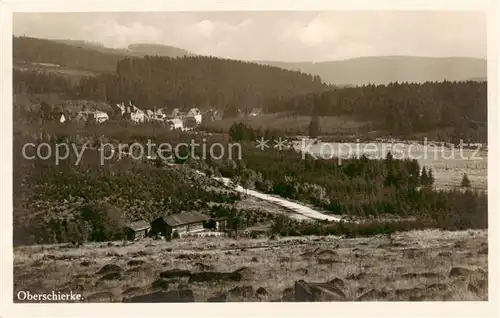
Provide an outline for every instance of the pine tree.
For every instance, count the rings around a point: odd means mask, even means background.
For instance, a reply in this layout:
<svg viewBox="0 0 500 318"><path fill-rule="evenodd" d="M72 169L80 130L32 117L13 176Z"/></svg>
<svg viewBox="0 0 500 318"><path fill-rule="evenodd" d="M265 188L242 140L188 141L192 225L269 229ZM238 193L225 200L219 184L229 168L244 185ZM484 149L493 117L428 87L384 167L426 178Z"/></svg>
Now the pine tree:
<svg viewBox="0 0 500 318"><path fill-rule="evenodd" d="M310 138L317 138L320 132L319 121L318 117L315 114L313 117L312 115L311 121L308 128L308 133Z"/></svg>
<svg viewBox="0 0 500 318"><path fill-rule="evenodd" d="M464 173L461 183L462 188L463 187L468 188L471 186L471 182L466 173Z"/></svg>
<svg viewBox="0 0 500 318"><path fill-rule="evenodd" d="M427 185L431 186L432 185L433 185L435 180L433 176L432 170L431 168L428 172L427 177Z"/></svg>
<svg viewBox="0 0 500 318"><path fill-rule="evenodd" d="M428 181L428 176L427 171L425 167L423 167L422 172L420 178L420 183L422 186L426 186L427 185L429 180Z"/></svg>

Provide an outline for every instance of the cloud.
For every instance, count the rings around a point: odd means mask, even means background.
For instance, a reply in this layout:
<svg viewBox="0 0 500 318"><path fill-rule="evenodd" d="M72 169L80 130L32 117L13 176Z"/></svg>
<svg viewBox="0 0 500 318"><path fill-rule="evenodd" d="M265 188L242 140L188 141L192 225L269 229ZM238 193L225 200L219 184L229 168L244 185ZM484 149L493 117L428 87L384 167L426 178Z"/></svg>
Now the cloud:
<svg viewBox="0 0 500 318"><path fill-rule="evenodd" d="M149 42L176 46L200 54L208 54L231 58L250 60L315 61L347 58L371 55L471 56L486 57L486 14L475 12L362 11L357 12L341 11L332 12L138 12L116 13L17 13L14 17L14 34L48 38L59 38L98 41L109 47L125 47L130 43Z"/></svg>
<svg viewBox="0 0 500 318"><path fill-rule="evenodd" d="M204 20L197 24L197 25L202 35L209 37L211 36L214 30L214 24L209 20Z"/></svg>

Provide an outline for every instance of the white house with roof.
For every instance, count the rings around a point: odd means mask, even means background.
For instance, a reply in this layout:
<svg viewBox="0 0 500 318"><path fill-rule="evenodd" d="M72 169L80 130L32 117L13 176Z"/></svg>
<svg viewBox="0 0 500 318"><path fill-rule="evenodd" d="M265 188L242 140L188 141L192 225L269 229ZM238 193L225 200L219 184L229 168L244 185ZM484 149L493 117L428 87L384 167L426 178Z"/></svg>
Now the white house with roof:
<svg viewBox="0 0 500 318"><path fill-rule="evenodd" d="M193 117L195 120L197 124L201 124L202 120L202 115L199 109L197 108L191 108L186 115L186 117Z"/></svg>
<svg viewBox="0 0 500 318"><path fill-rule="evenodd" d="M92 110L94 111L80 111L77 115L77 119L82 118L86 118L86 120L93 120L97 123L102 123L110 119L107 113L102 111L96 110Z"/></svg>
<svg viewBox="0 0 500 318"><path fill-rule="evenodd" d="M183 130L184 128L183 122L181 119L177 118L174 118L167 120L168 125L169 124L171 130Z"/></svg>

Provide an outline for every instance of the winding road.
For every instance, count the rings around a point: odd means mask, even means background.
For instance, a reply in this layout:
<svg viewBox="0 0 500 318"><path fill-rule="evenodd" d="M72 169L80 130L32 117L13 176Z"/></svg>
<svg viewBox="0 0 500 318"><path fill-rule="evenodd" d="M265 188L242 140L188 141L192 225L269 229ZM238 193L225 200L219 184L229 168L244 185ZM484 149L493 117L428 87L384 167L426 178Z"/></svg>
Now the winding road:
<svg viewBox="0 0 500 318"><path fill-rule="evenodd" d="M283 207L290 210L299 215L301 215L304 220L310 219L317 220L340 221L341 218L329 215L324 214L307 206L297 203L290 201L286 199L263 193L250 189L246 189L239 185L234 185L232 181L228 178L224 177L211 177L214 179L223 182L224 185L230 187L236 191L251 196L258 198L262 200L270 202ZM195 170L198 174L206 176L206 174L198 170Z"/></svg>

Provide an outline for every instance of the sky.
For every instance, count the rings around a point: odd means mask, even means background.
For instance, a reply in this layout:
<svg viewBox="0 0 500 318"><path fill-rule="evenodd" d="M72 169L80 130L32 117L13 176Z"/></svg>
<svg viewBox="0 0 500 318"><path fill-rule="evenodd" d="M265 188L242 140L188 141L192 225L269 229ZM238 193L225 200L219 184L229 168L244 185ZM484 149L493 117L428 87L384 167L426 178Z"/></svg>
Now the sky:
<svg viewBox="0 0 500 318"><path fill-rule="evenodd" d="M311 12L244 12L166 12L50 13L15 13L13 25L14 35L53 39L69 39L99 42L109 47L122 48L134 43L153 43L171 45L198 54L253 61L320 61L339 60L364 56L376 56L399 55L447 57L454 56L486 58L486 16L483 12L451 11L333 11Z"/></svg>

